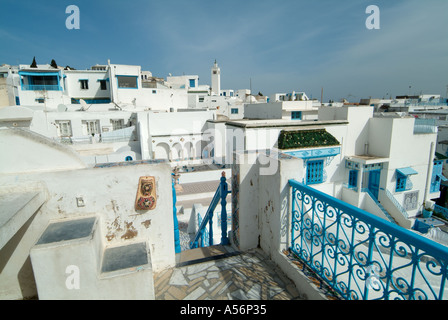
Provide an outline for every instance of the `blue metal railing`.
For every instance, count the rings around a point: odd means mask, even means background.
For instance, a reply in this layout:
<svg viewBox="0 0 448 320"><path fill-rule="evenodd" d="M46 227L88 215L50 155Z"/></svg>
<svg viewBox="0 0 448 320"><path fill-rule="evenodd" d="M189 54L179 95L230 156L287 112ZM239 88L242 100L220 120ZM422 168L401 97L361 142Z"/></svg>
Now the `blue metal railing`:
<svg viewBox="0 0 448 320"><path fill-rule="evenodd" d="M31 91L60 91L63 89L58 85L25 85L25 83L22 87L22 90Z"/></svg>
<svg viewBox="0 0 448 320"><path fill-rule="evenodd" d="M415 119L414 128L414 134L431 133L437 133L436 119L425 119L417 118Z"/></svg>
<svg viewBox="0 0 448 320"><path fill-rule="evenodd" d="M221 203L221 244L225 245L229 244L229 240L227 234L227 223L226 198L229 192L228 189L228 185L226 181L225 172L222 173L220 184L217 189L208 209L202 221L193 241L189 244L191 249L198 248L199 244L199 239L202 238L208 223L208 232L209 238L208 245L213 246L213 217L214 211L220 201Z"/></svg>
<svg viewBox="0 0 448 320"><path fill-rule="evenodd" d="M448 248L351 205L293 180L288 180L292 190L291 251L344 299L384 300L399 299L411 300L416 299L440 300L448 298Z"/></svg>
<svg viewBox="0 0 448 320"><path fill-rule="evenodd" d="M180 238L178 221L177 216L177 211L176 204L177 200L175 186L176 181L175 181L177 177L173 172L172 174L172 187L173 207L173 213L174 233L174 237L175 253L180 253L181 251Z"/></svg>
<svg viewBox="0 0 448 320"><path fill-rule="evenodd" d="M200 242L198 244L199 247L206 247L210 245L209 238L209 233L206 227L205 227L199 239ZM199 229L201 225L203 220L199 213L197 215L198 227Z"/></svg>
<svg viewBox="0 0 448 320"><path fill-rule="evenodd" d="M448 208L443 207L436 204L434 206L434 211L435 213L439 213L443 215L447 220L448 218Z"/></svg>

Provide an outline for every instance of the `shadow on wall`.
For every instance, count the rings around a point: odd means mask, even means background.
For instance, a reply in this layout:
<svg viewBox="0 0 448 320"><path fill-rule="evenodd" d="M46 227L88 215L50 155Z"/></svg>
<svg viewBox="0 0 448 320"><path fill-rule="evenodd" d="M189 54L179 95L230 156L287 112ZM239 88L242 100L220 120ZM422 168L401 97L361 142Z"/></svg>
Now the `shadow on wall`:
<svg viewBox="0 0 448 320"><path fill-rule="evenodd" d="M17 277L21 292L24 299L32 299L37 298L37 290L30 258L30 255L28 254L25 261L19 261L17 266L19 270ZM9 261L12 257L16 249L21 250L18 247L37 214L37 210L30 218L19 230L6 244L0 251L0 275L5 271L6 273L10 270L4 270ZM16 272L14 269L10 272Z"/></svg>

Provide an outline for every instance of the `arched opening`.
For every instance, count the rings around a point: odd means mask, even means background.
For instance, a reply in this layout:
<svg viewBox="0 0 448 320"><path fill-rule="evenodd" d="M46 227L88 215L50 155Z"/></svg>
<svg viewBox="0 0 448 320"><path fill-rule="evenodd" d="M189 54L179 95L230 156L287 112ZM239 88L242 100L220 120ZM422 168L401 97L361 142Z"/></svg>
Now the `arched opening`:
<svg viewBox="0 0 448 320"><path fill-rule="evenodd" d="M171 148L172 156L171 160L178 160L182 159L182 147L179 143L175 143Z"/></svg>
<svg viewBox="0 0 448 320"><path fill-rule="evenodd" d="M158 143L154 150L154 159L169 159L170 151L168 144L164 143Z"/></svg>

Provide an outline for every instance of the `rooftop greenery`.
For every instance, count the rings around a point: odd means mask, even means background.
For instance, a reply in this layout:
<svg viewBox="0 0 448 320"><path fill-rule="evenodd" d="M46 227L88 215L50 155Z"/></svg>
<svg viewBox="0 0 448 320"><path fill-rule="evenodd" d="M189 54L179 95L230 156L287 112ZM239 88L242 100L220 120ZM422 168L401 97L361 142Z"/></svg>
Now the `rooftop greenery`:
<svg viewBox="0 0 448 320"><path fill-rule="evenodd" d="M333 136L324 129L317 129L313 130L308 130L286 131L281 131L278 140L278 149L295 149L315 147L319 147L340 145L340 142Z"/></svg>

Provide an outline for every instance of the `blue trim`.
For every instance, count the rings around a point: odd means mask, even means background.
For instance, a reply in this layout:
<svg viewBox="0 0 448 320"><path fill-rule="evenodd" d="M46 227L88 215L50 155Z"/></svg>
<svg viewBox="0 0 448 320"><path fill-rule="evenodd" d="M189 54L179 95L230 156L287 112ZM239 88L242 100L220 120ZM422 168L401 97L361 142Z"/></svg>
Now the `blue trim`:
<svg viewBox="0 0 448 320"><path fill-rule="evenodd" d="M300 158L303 159L309 159L323 157L332 157L340 154L341 147L335 147L333 148L324 148L316 149L308 150L310 149L285 152L283 152L294 157Z"/></svg>
<svg viewBox="0 0 448 320"><path fill-rule="evenodd" d="M404 168L396 169L396 171L400 174L404 176L406 176L418 174L419 173L412 168L410 167L406 167Z"/></svg>
<svg viewBox="0 0 448 320"><path fill-rule="evenodd" d="M59 75L59 71L51 72L31 72L19 71L18 74L22 76L57 76Z"/></svg>

